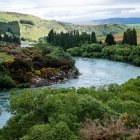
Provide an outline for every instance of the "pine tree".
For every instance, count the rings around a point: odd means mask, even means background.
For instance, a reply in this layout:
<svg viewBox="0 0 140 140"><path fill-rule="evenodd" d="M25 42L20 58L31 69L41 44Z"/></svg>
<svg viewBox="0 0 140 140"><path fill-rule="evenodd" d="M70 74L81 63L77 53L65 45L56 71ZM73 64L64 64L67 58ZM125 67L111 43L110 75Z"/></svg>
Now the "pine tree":
<svg viewBox="0 0 140 140"><path fill-rule="evenodd" d="M135 29L133 29L133 45L137 46L137 33Z"/></svg>
<svg viewBox="0 0 140 140"><path fill-rule="evenodd" d="M115 45L115 42L114 37L111 33L107 35L105 40L105 44L106 43L109 45Z"/></svg>
<svg viewBox="0 0 140 140"><path fill-rule="evenodd" d="M125 32L124 32L122 44L126 44L133 45L137 46L137 33L135 29L131 30L132 29L129 29Z"/></svg>
<svg viewBox="0 0 140 140"><path fill-rule="evenodd" d="M129 29L127 31L127 44L132 45L133 45L133 36L132 31L133 30Z"/></svg>
<svg viewBox="0 0 140 140"><path fill-rule="evenodd" d="M48 34L47 40L49 42L47 43L54 44L54 33L53 29L51 30L50 31Z"/></svg>
<svg viewBox="0 0 140 140"><path fill-rule="evenodd" d="M97 43L97 41L95 32L92 32L90 38L90 42L93 43Z"/></svg>
<svg viewBox="0 0 140 140"><path fill-rule="evenodd" d="M122 44L127 44L127 32L124 32Z"/></svg>

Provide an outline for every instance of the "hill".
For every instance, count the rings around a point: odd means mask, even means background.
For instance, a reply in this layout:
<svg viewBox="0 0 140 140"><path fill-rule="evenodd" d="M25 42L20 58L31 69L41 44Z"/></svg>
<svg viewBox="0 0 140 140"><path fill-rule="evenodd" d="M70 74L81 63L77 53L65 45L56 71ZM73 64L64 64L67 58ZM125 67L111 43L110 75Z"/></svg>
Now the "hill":
<svg viewBox="0 0 140 140"><path fill-rule="evenodd" d="M127 24L140 24L140 18L136 18L135 17L131 18L111 18L107 19L95 20L90 21L90 25L91 23L94 24L103 24L114 23Z"/></svg>
<svg viewBox="0 0 140 140"><path fill-rule="evenodd" d="M1 22L5 22L18 21L20 24L21 36L22 37L27 38L33 40L38 40L38 38L42 37L47 35L50 30L53 29L57 32L63 31L64 32L75 30L79 30L81 32L86 32L91 33L93 30L99 36L105 35L108 33L113 32L111 33L116 33L124 31L129 27L127 25L119 24L115 24L97 25L96 26L90 25L78 25L70 23L60 22L52 20L45 20L38 17L37 17L30 15L23 14L10 12L0 12L0 20ZM20 22L21 20L30 21L34 23L33 25L29 24L25 23L27 24L20 23Z"/></svg>

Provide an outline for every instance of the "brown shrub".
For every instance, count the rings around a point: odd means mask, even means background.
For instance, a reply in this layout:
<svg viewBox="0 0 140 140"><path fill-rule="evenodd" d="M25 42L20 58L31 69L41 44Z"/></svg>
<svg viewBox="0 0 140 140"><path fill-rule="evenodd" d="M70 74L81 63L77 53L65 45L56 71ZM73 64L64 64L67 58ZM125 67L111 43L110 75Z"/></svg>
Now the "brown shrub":
<svg viewBox="0 0 140 140"><path fill-rule="evenodd" d="M126 130L125 125L122 121L121 119L116 119L118 120L111 120L113 121L105 120L102 124L99 120L95 120L93 121L89 120L85 122L80 130L80 136L81 140L118 140L122 139L124 140L128 138L129 137L130 139L130 135L134 137L135 136L139 135L139 130L137 129L132 133L128 130Z"/></svg>

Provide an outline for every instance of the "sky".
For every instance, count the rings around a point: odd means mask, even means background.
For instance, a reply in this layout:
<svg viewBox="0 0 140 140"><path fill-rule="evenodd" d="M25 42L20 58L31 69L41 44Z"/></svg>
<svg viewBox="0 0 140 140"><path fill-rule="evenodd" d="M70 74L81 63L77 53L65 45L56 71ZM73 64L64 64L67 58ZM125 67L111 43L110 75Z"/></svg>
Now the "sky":
<svg viewBox="0 0 140 140"><path fill-rule="evenodd" d="M0 11L21 12L19 13L30 14L46 19L51 20L55 20L69 22L88 21L100 19L103 19L117 17L140 17L140 0L0 0Z"/></svg>

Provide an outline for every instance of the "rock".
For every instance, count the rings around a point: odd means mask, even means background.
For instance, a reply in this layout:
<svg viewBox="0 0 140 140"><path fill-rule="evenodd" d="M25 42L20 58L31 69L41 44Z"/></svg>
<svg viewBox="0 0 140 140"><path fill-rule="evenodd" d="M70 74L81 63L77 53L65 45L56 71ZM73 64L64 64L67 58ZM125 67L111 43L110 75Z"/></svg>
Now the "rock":
<svg viewBox="0 0 140 140"><path fill-rule="evenodd" d="M76 78L79 76L75 74L74 70L68 70L70 71L66 70L68 71L61 71L56 75L52 77L49 79L46 77L47 78L42 78L38 76L32 78L31 83L32 85L36 87L43 86L49 86L49 85L57 83L58 84L62 83L68 80L69 79Z"/></svg>

